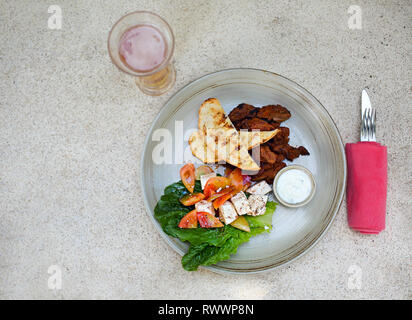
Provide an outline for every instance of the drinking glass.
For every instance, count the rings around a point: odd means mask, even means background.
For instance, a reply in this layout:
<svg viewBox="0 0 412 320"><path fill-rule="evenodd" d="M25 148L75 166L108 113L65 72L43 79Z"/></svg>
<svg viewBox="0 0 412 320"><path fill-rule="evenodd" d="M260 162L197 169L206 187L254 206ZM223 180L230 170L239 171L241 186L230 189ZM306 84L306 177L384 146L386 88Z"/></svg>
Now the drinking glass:
<svg viewBox="0 0 412 320"><path fill-rule="evenodd" d="M176 77L176 72L171 59L173 55L174 47L174 36L170 27L166 21L156 14L148 11L137 11L128 14L119 19L112 28L109 34L108 41L108 49L112 62L122 71L135 77L135 82L143 93L150 95L160 95L166 92L173 87ZM137 26L147 26L152 27L158 31L163 37L165 44L165 50L164 57L161 63L154 68L149 70L140 70L134 69L124 62L125 60L121 55L120 50L120 46L124 33Z"/></svg>

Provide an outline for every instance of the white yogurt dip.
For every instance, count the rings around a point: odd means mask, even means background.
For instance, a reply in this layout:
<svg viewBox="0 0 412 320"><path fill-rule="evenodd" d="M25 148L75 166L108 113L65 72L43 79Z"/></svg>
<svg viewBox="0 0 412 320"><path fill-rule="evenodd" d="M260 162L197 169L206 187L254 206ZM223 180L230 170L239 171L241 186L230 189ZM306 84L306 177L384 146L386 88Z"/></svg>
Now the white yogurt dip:
<svg viewBox="0 0 412 320"><path fill-rule="evenodd" d="M313 188L313 183L311 178L308 173L302 170L298 169L289 169L280 174L277 180L276 187L276 192L279 197L285 202L291 204L298 204L303 202L308 199L312 192Z"/></svg>

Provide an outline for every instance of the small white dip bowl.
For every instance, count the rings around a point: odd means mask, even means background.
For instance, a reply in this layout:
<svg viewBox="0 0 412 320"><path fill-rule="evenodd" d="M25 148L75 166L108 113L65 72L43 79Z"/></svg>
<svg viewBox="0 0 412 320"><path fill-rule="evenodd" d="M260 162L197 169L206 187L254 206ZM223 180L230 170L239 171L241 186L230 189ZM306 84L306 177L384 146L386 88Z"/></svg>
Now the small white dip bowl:
<svg viewBox="0 0 412 320"><path fill-rule="evenodd" d="M275 177L273 184L273 191L275 196L279 202L285 206L295 208L300 207L307 204L313 197L315 193L316 187L315 179L310 171L304 167L299 165L291 165L286 167L279 171ZM279 195L278 188L279 180L282 175L289 170L298 170L303 173L309 178L309 183L311 189L307 196L302 200L298 202L288 202L287 199L283 198Z"/></svg>

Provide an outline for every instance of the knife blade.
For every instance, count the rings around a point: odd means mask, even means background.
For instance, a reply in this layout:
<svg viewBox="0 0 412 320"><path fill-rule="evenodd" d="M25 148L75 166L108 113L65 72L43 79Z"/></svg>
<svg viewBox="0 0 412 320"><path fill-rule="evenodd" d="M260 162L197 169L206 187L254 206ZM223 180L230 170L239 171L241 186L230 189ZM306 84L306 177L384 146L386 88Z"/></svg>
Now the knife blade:
<svg viewBox="0 0 412 320"><path fill-rule="evenodd" d="M366 109L370 109L371 107L371 103L367 92L364 88L362 91L362 115L363 115Z"/></svg>

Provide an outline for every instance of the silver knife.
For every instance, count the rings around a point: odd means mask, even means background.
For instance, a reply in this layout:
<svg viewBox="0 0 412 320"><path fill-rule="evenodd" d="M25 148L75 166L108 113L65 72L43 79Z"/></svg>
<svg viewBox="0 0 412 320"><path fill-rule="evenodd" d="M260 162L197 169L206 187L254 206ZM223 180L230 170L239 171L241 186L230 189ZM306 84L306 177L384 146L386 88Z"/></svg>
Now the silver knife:
<svg viewBox="0 0 412 320"><path fill-rule="evenodd" d="M361 126L360 141L376 141L376 109L372 108L370 100L368 95L365 89L362 90L361 109Z"/></svg>

